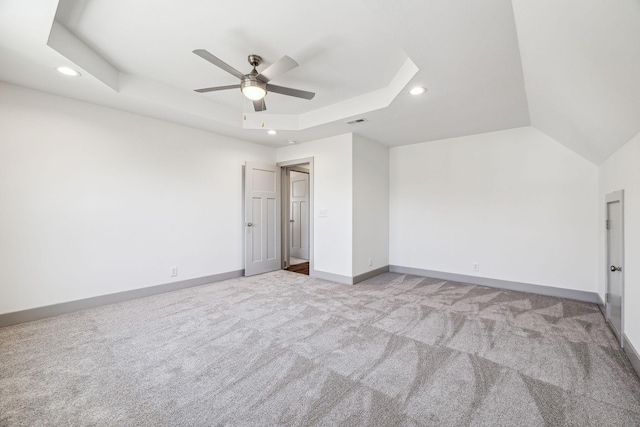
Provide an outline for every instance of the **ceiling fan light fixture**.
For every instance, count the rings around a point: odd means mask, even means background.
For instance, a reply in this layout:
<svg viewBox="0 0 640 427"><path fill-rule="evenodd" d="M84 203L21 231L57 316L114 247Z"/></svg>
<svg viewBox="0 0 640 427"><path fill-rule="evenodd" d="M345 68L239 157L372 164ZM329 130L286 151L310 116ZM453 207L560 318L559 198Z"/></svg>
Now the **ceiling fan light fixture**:
<svg viewBox="0 0 640 427"><path fill-rule="evenodd" d="M266 87L266 83L259 80L253 75L249 74L241 81L241 90L244 95L249 99L253 101L261 100L266 96L267 92Z"/></svg>
<svg viewBox="0 0 640 427"><path fill-rule="evenodd" d="M242 88L242 90L243 94L249 99L253 101L259 100L265 97L266 95L266 90L260 87L256 86L248 86L244 88Z"/></svg>
<svg viewBox="0 0 640 427"><path fill-rule="evenodd" d="M415 96L420 95L426 92L426 88L417 86L417 87L412 88L409 92L410 94Z"/></svg>

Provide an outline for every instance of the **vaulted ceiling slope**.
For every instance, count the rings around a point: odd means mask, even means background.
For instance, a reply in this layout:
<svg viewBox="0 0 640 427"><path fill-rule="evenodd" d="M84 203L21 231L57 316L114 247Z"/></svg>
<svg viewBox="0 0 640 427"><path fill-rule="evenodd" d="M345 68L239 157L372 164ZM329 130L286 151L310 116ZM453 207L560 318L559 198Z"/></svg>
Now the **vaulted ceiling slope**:
<svg viewBox="0 0 640 427"><path fill-rule="evenodd" d="M270 146L281 146L291 139L302 142L347 132L356 132L390 146L396 146L532 125L597 165L640 130L640 0L593 1L573 0L496 0L488 2L473 0L327 0L319 2L245 0L240 11L235 0L188 0L160 3L150 0L4 0L0 2L0 80L93 103L162 119ZM266 99L269 110L257 113L238 90L197 94L195 88L238 83L235 78L191 53L195 49L206 49L243 72L248 72L247 54L260 54L264 59L264 68L286 54L301 64L273 83L316 92L316 97L310 101L269 94ZM68 79L54 71L60 65L73 65L84 74L80 79ZM420 97L409 96L408 89L414 86L425 86L429 91ZM355 118L367 119L354 127L345 123ZM277 136L266 135L268 127L278 130Z"/></svg>
<svg viewBox="0 0 640 427"><path fill-rule="evenodd" d="M640 131L640 0L593 1L573 0L512 0L521 54L530 115L532 125L595 164L599 164Z"/></svg>

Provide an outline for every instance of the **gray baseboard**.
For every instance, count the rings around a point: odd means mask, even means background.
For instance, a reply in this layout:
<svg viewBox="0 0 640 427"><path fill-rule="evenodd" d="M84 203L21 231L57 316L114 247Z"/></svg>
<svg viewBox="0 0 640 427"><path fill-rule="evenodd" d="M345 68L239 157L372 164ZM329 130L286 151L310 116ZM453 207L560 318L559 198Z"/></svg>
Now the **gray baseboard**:
<svg viewBox="0 0 640 427"><path fill-rule="evenodd" d="M353 285L353 277L340 275L332 273L325 272L318 270L314 270L310 271L310 277L312 277L348 285Z"/></svg>
<svg viewBox="0 0 640 427"><path fill-rule="evenodd" d="M640 357L638 353L634 347L629 340L625 333L623 338L624 344L623 350L629 359L637 375L640 377Z"/></svg>
<svg viewBox="0 0 640 427"><path fill-rule="evenodd" d="M326 280L348 285L353 285L361 282L368 279L379 275L385 273L389 271L389 266L385 266L353 277L346 276L315 270L310 271L310 276Z"/></svg>
<svg viewBox="0 0 640 427"><path fill-rule="evenodd" d="M607 318L605 304L599 294L597 296L598 299L597 304L602 314L605 319Z"/></svg>
<svg viewBox="0 0 640 427"><path fill-rule="evenodd" d="M159 294L182 289L230 279L243 276L245 270L237 270L208 276L137 289L62 303L4 314L0 314L0 327L8 326L26 322L38 320L91 308L125 301Z"/></svg>
<svg viewBox="0 0 640 427"><path fill-rule="evenodd" d="M570 299L593 303L598 303L598 294L594 292L581 291L561 288L495 279L451 273L427 270L415 268L391 265L388 270L392 272L429 277L446 280L504 289L531 293Z"/></svg>
<svg viewBox="0 0 640 427"><path fill-rule="evenodd" d="M389 272L389 266L387 265L388 266L381 267L359 275L353 277L353 284L356 284L366 280L384 273Z"/></svg>

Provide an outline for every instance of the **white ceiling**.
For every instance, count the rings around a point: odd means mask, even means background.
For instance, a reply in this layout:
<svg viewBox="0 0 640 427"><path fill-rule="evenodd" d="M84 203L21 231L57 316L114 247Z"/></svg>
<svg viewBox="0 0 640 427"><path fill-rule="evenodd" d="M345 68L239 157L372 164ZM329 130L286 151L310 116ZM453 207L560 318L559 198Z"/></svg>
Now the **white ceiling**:
<svg viewBox="0 0 640 427"><path fill-rule="evenodd" d="M180 2L105 0L54 0L3 0L0 4L0 80L272 146L284 146L289 138L302 142L346 132L356 132L390 146L394 146L532 125L596 164L640 131L640 5L638 0L586 3L581 0L502 0L481 3L475 0L326 0L322 2L277 1L184 0ZM287 54L301 65L272 82L318 93L311 102L270 93L266 98L268 112L256 113L238 90L201 94L192 91L197 88L238 83L235 78L191 53L196 49L204 48L242 72L251 70L245 56L254 52L266 60L259 70ZM279 130L273 137L242 119L244 113L253 118ZM68 78L54 71L59 65L73 65L83 73L82 78ZM414 85L426 86L429 92L417 98L406 93ZM345 122L361 116L368 121L352 127Z"/></svg>

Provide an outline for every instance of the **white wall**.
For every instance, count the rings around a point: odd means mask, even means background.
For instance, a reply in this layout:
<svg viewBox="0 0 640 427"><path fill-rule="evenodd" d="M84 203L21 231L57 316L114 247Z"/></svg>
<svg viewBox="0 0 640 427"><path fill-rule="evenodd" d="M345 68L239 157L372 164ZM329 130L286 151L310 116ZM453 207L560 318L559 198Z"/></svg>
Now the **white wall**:
<svg viewBox="0 0 640 427"><path fill-rule="evenodd" d="M598 206L599 218L598 224L599 238L598 266L599 270L598 291L603 300L606 289L606 247L604 223L605 219L605 195L617 190L624 190L624 233L625 259L624 266L625 290L624 331L636 350L640 350L640 311L637 307L640 303L640 134L638 134L609 158L600 166L599 175L599 202Z"/></svg>
<svg viewBox="0 0 640 427"><path fill-rule="evenodd" d="M277 150L277 161L280 162L310 157L314 157L314 195L314 269L323 272L351 277L352 272L352 134L345 134L302 144L284 147ZM328 217L318 217L321 210L327 210Z"/></svg>
<svg viewBox="0 0 640 427"><path fill-rule="evenodd" d="M218 135L0 83L0 314L9 312L242 269L242 165L246 160L266 163L314 157L315 191L315 269L349 277L386 265L385 241L389 238L389 264L604 293L604 242L602 226L605 193L624 188L626 192L626 256L627 304L640 300L639 272L631 260L638 259L640 248L638 227L640 135L626 145L601 166L598 188L598 168L531 127L393 148L389 152L389 189L385 189L386 148L356 135L347 134L275 150ZM640 342L640 317L629 308L626 312L627 335L636 343ZM385 219L385 194L389 194L390 217ZM168 276L171 265L180 268L177 278ZM480 262L480 273L471 272L472 262ZM328 216L320 219L319 210L327 210Z"/></svg>
<svg viewBox="0 0 640 427"><path fill-rule="evenodd" d="M530 126L509 130L393 148L390 153L390 264L401 266L594 292L597 288L597 167ZM476 274L472 270L473 262L480 262L480 271Z"/></svg>
<svg viewBox="0 0 640 427"><path fill-rule="evenodd" d="M0 314L95 296L242 269L242 165L246 160L274 163L276 150L189 128L18 87L0 82ZM178 266L179 277L169 277L170 266Z"/></svg>
<svg viewBox="0 0 640 427"><path fill-rule="evenodd" d="M389 149L385 146L353 133L353 268L352 275L354 276L389 265ZM370 257L373 265L368 266Z"/></svg>

